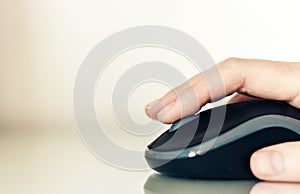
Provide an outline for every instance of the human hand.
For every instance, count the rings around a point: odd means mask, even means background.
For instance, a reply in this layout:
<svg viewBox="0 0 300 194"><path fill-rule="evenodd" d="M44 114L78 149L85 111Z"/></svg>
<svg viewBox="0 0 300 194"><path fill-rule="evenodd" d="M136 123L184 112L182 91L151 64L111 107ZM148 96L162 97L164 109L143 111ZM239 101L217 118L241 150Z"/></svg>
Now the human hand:
<svg viewBox="0 0 300 194"><path fill-rule="evenodd" d="M186 82L172 90L161 98L147 105L145 110L147 115L151 118L156 119L164 123L171 123L183 117L194 113L207 103L211 101L215 101L225 96L236 92L236 94L231 100L231 102L243 101L255 98L260 98L285 101L297 108L300 108L300 63L282 62L268 61L264 60L242 59L230 58L216 65L217 71L209 70L193 77ZM255 176L263 180L278 181L289 181L300 182L300 142L289 142L272 146L259 150L252 155L250 162L251 169ZM218 88L210 88L206 80L219 75L221 76L224 85L217 87L223 87L224 93L220 93L216 96L211 96L211 90L218 90Z"/></svg>

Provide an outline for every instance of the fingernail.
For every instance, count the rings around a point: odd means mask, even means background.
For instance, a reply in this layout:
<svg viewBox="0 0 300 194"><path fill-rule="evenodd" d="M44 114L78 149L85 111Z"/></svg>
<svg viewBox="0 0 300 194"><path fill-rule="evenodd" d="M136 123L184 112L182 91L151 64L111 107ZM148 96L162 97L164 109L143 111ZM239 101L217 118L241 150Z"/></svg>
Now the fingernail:
<svg viewBox="0 0 300 194"><path fill-rule="evenodd" d="M253 163L255 171L260 175L273 176L281 174L284 170L284 161L282 156L279 152L275 151L258 151L253 157Z"/></svg>
<svg viewBox="0 0 300 194"><path fill-rule="evenodd" d="M150 116L152 118L157 118L157 116L158 112L162 111L160 110L164 108L163 104L158 100L156 100L152 102L147 105L146 106L147 112L151 115L147 115Z"/></svg>

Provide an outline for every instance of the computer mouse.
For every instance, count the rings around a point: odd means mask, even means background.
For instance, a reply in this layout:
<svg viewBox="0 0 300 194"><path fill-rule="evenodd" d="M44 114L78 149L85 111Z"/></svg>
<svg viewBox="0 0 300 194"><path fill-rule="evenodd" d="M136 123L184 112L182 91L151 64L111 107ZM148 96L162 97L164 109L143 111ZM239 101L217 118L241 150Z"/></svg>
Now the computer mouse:
<svg viewBox="0 0 300 194"><path fill-rule="evenodd" d="M290 141L300 141L300 110L283 101L259 100L223 105L203 111L195 115L190 116L177 121L167 130L151 143L147 147L145 151L145 157L148 164L151 168L163 174L190 178L209 179L256 179L250 169L250 156L257 150L264 147ZM224 110L226 108L226 113L224 118L220 118L210 119L211 115L219 115L211 113ZM216 127L210 121L215 121L219 119L223 119L223 125Z"/></svg>

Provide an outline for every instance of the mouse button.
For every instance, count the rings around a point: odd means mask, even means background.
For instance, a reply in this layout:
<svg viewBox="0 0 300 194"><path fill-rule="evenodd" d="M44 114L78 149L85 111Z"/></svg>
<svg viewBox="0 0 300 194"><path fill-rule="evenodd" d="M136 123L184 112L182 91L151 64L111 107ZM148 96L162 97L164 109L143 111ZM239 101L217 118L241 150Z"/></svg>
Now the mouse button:
<svg viewBox="0 0 300 194"><path fill-rule="evenodd" d="M277 111L276 110L276 106L274 106L274 102L272 103L267 101L261 100L253 100L255 101L247 102L241 102L227 105L226 113L224 121L223 130L222 132L225 132L230 129L246 121L256 117L268 114L275 112L279 112Z"/></svg>
<svg viewBox="0 0 300 194"><path fill-rule="evenodd" d="M179 150L189 147L195 144L201 143L205 133L205 131L207 128L207 122L201 124L200 131L199 129L198 122L189 122L183 126L178 130L171 132L166 132L164 133L160 136L152 143L147 147L153 151L157 151L161 152Z"/></svg>
<svg viewBox="0 0 300 194"><path fill-rule="evenodd" d="M155 140L147 146L150 149L156 149L160 147L164 147L162 146L171 139L175 133L168 133L166 132L162 134Z"/></svg>
<svg viewBox="0 0 300 194"><path fill-rule="evenodd" d="M199 119L199 115L193 115L186 117L176 121L177 122L174 122L170 129L169 128L168 132L172 132L176 131L176 130L190 122L195 121L193 120Z"/></svg>

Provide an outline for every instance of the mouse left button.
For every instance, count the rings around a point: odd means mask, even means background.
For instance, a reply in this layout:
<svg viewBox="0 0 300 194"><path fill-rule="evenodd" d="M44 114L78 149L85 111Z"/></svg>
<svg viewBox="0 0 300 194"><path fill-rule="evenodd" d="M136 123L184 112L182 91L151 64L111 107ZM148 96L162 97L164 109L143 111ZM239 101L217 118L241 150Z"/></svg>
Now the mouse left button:
<svg viewBox="0 0 300 194"><path fill-rule="evenodd" d="M199 117L199 115L190 115L192 116L188 116L177 121L172 124L172 125L168 131L168 132L172 132L177 130L179 128L187 123L188 123L195 119Z"/></svg>

